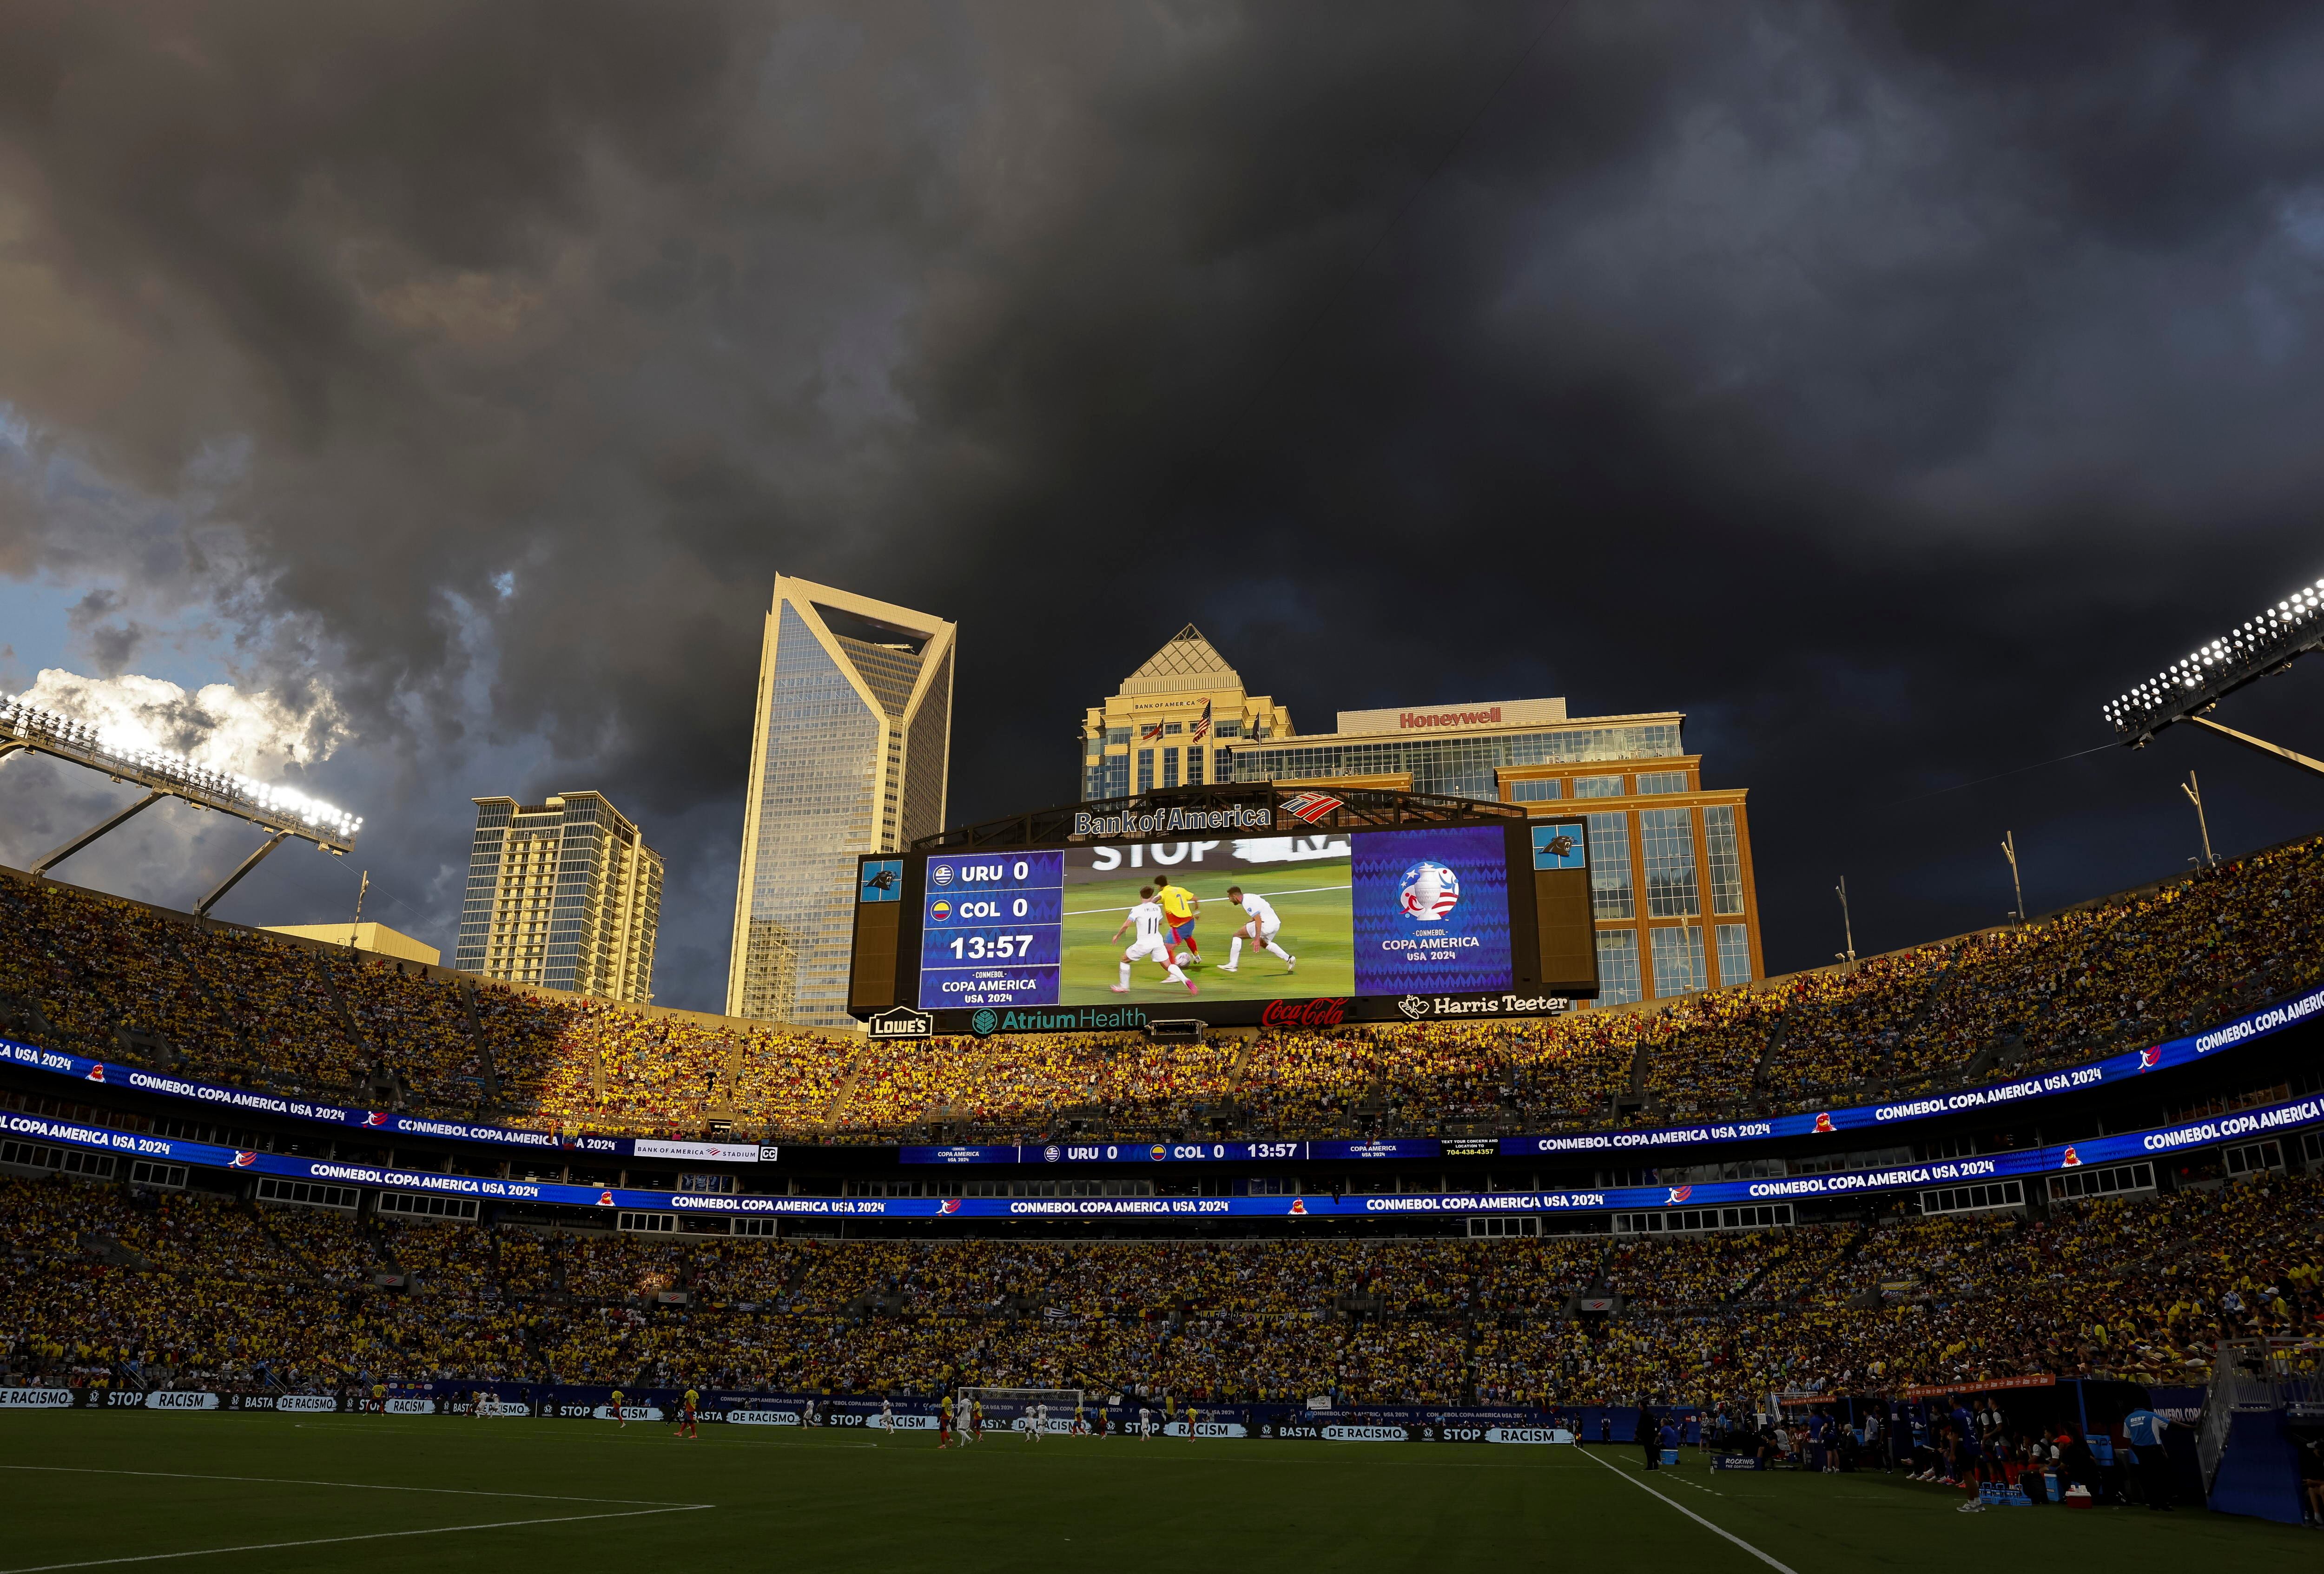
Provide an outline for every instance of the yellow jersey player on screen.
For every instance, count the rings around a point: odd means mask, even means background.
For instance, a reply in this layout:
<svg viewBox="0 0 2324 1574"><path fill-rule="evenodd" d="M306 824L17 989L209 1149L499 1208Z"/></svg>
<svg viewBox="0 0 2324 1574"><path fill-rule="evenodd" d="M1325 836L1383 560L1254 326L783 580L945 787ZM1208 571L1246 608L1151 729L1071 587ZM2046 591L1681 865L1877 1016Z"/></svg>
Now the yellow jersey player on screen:
<svg viewBox="0 0 2324 1574"><path fill-rule="evenodd" d="M1167 874L1157 876L1156 899L1162 907L1168 925L1168 941L1175 958L1182 952L1186 955L1182 966L1202 967L1199 947L1193 932L1200 907L1199 899L1186 888L1172 882Z"/></svg>
<svg viewBox="0 0 2324 1574"><path fill-rule="evenodd" d="M1174 956L1166 932L1168 921L1161 905L1157 902L1155 887L1141 887L1139 903L1130 908L1123 925L1111 937L1118 943L1126 933L1135 932L1133 942L1125 951L1119 965L1119 980L1110 990L1115 993L1129 994L1131 965L1139 960L1151 959L1163 967L1165 982L1183 984L1190 995L1199 992L1195 985L1185 976Z"/></svg>

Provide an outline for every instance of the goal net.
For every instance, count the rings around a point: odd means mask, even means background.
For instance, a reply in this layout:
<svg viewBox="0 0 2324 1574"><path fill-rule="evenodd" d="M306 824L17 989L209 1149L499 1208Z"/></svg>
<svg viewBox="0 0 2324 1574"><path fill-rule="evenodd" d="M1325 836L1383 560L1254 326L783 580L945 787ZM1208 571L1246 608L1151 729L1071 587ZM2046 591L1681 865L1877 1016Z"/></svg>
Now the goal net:
<svg viewBox="0 0 2324 1574"><path fill-rule="evenodd" d="M1047 1431L1063 1431L1070 1430L1076 1408L1084 1402L1084 1390L1078 1388L1024 1387L963 1387L956 1395L955 1404L982 1403L989 1427L1017 1429L1035 1414L1038 1406L1047 1406Z"/></svg>

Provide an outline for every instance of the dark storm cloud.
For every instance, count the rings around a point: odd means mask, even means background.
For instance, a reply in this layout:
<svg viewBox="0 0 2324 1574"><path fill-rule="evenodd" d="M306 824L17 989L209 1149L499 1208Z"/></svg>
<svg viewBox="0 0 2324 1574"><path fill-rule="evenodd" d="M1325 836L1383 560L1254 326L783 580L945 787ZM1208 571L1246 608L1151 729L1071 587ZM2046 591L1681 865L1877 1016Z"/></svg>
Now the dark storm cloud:
<svg viewBox="0 0 2324 1574"><path fill-rule="evenodd" d="M1190 616L1314 730L1342 706L1563 692L1581 713L1684 707L1713 782L1751 786L1772 962L1818 960L1831 875L1855 870L1861 943L1890 944L1999 916L1991 841L2013 823L2046 907L2181 861L2171 771L2216 764L2227 842L2305 825L2299 787L2171 738L2138 760L2106 754L1929 798L1918 795L2101 742L2095 704L2224 619L2316 573L2324 39L2302 8L1655 6L401 5L0 6L0 392L50 451L147 502L105 529L21 467L0 488L0 568L118 578L125 594L205 600L239 628L253 671L323 680L399 778L374 843L447 915L470 793L596 785L650 824L687 900L665 926L686 1004L715 999L763 601L780 569L955 616L964 642L954 801L962 818L1070 796L1073 728L1088 704Z"/></svg>

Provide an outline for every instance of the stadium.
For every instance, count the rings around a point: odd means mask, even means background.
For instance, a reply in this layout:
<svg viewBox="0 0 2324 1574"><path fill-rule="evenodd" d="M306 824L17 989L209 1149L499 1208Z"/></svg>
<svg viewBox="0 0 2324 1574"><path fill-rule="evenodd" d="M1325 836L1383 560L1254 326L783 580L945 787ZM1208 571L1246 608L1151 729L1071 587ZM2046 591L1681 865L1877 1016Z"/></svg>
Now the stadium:
<svg viewBox="0 0 2324 1574"><path fill-rule="evenodd" d="M1179 1041L1085 1035L874 1039L553 996L147 907L9 870L0 880L7 1406L18 1450L166 1473L198 1455L260 1477L388 1479L488 1445L448 1417L576 1422L488 1444L511 1513L457 1523L526 1523L576 1480L671 1483L614 1514L689 1514L764 1448L804 1500L857 1481L848 1447L890 1450L958 1468L946 1479L904 1472L915 1498L1038 1507L1009 1450L1087 1460L1089 1502L1134 1514L1141 1447L1179 1446L1171 1479L1214 1487L1235 1535L1258 1535L1278 1490L1366 1524L1413 1489L1400 1443L1474 1444L1469 1537L1480 1551L1614 1469L1788 1567L1818 1566L1785 1525L1828 1517L1840 1548L1874 1535L1858 1477L1895 1484L1886 1514L1983 1503L2209 1503L2249 1536L2301 1517L2285 1453L2317 1420L2324 1109L2314 1016L2324 1004L2324 836L2044 917L1674 1003L1485 1022L1272 1026ZM323 1538L344 1508L323 1486L221 1512L251 1546ZM632 1451L702 1421L716 1466L648 1464ZM1330 1488L1243 1482L1249 1459L1296 1469L1333 1449ZM816 1519L798 1544L846 1554L855 1533ZM1772 1484L1752 1508L1720 1485L1738 1468ZM647 1517L592 1538L670 1534ZM2124 1427L2169 1422L2144 1450ZM164 1491L137 1514L185 1513Z"/></svg>
<svg viewBox="0 0 2324 1574"><path fill-rule="evenodd" d="M1975 5L1107 3L226 6L26 3L0 18L0 1571L1094 1568L1939 1574L1997 1565L2315 1569L2324 1505L2324 763L2306 755L2324 578L2243 604L2317 561L2324 379L2324 9Z"/></svg>

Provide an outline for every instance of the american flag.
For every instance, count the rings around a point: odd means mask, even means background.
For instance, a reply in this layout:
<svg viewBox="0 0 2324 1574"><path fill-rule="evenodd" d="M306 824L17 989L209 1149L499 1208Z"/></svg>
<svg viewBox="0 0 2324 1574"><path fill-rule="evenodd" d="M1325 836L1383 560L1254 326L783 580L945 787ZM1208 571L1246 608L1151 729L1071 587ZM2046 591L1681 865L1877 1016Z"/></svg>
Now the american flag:
<svg viewBox="0 0 2324 1574"><path fill-rule="evenodd" d="M1210 732L1212 722L1212 703L1206 702L1201 717L1193 726L1191 735L1193 741L1198 741L1204 739Z"/></svg>
<svg viewBox="0 0 2324 1574"><path fill-rule="evenodd" d="M1343 805L1343 801L1322 793L1303 792L1283 801L1282 807L1285 812L1308 824L1314 824Z"/></svg>
<svg viewBox="0 0 2324 1574"><path fill-rule="evenodd" d="M1157 721L1142 728L1139 734L1141 741L1158 740L1163 734L1163 723Z"/></svg>

